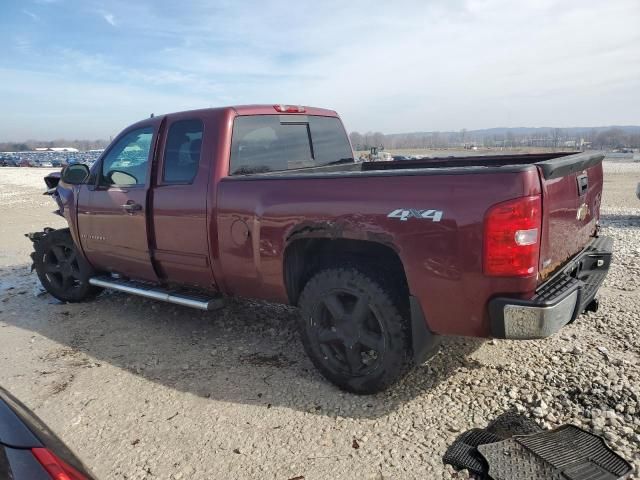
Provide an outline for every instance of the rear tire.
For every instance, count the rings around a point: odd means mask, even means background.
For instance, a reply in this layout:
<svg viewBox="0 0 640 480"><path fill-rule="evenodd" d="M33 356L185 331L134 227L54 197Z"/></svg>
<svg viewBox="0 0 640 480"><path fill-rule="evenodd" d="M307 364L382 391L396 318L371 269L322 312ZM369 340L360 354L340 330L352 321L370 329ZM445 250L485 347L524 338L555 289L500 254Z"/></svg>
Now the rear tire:
<svg viewBox="0 0 640 480"><path fill-rule="evenodd" d="M33 244L35 251L33 255L34 266L40 281L48 293L59 300L67 302L79 302L96 296L101 290L100 288L90 285L89 280L94 273L91 267L78 252L68 229L49 231Z"/></svg>
<svg viewBox="0 0 640 480"><path fill-rule="evenodd" d="M301 311L299 326L302 342L307 354L323 376L343 390L358 394L372 394L386 389L401 379L412 367L410 323L407 312L402 311L400 297L394 289L370 273L366 273L355 267L345 268L332 268L321 271L312 277L305 286L299 300Z"/></svg>

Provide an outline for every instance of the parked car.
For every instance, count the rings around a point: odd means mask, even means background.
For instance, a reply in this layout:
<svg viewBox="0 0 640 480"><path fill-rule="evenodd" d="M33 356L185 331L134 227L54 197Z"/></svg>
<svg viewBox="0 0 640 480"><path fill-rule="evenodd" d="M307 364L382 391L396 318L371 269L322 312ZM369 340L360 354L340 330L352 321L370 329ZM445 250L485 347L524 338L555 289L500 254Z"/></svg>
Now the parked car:
<svg viewBox="0 0 640 480"><path fill-rule="evenodd" d="M21 167L33 167L36 165L31 160L24 158L20 160L19 159L18 166Z"/></svg>
<svg viewBox="0 0 640 480"><path fill-rule="evenodd" d="M5 157L0 160L0 166L7 167L15 167L19 166L17 161L13 159L8 157Z"/></svg>
<svg viewBox="0 0 640 480"><path fill-rule="evenodd" d="M0 478L15 480L90 480L91 476L90 472L65 444L32 412L24 405L0 386Z"/></svg>
<svg viewBox="0 0 640 480"><path fill-rule="evenodd" d="M440 335L526 339L548 337L596 304L595 296L609 268L613 240L599 235L598 224L603 180L602 155L558 153L356 163L344 128L336 112L319 108L263 105L198 110L151 117L124 129L92 168L73 164L45 180L70 228L33 233L35 269L46 290L61 301L85 301L107 288L205 310L219 308L224 296L250 297L300 306L299 330L305 350L321 373L341 388L358 393L371 393L387 388L435 352Z"/></svg>

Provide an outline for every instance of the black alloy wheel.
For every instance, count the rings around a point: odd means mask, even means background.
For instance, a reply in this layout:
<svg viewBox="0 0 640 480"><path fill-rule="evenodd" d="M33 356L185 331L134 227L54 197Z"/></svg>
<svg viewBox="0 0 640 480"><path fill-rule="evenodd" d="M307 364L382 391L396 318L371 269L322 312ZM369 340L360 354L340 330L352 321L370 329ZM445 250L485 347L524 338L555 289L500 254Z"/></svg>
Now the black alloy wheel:
<svg viewBox="0 0 640 480"><path fill-rule="evenodd" d="M356 267L344 268L328 268L317 273L306 283L298 302L301 310L299 329L305 351L323 376L342 389L359 394L369 394L384 390L402 378L412 366L412 354L409 316L400 291L390 282L383 281L384 275L372 273Z"/></svg>
<svg viewBox="0 0 640 480"><path fill-rule="evenodd" d="M316 313L313 320L313 332L321 350L332 367L348 375L364 375L376 369L385 352L385 342L382 326L371 306L367 297L357 290L351 289L340 289L328 294L317 304Z"/></svg>
<svg viewBox="0 0 640 480"><path fill-rule="evenodd" d="M54 288L65 291L70 291L81 286L82 278L75 249L64 245L52 245L50 249L44 253L43 266L44 273L48 281Z"/></svg>
<svg viewBox="0 0 640 480"><path fill-rule="evenodd" d="M78 302L93 297L102 290L89 284L89 280L93 274L93 269L79 254L68 229L48 231L34 242L35 251L32 256L37 274L44 288L53 296L61 301Z"/></svg>

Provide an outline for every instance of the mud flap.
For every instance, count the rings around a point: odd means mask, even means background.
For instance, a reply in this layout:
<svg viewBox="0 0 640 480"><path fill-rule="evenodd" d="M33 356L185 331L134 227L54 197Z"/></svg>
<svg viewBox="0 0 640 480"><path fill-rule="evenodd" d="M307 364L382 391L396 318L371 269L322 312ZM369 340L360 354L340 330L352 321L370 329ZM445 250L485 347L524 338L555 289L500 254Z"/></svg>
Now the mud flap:
<svg viewBox="0 0 640 480"><path fill-rule="evenodd" d="M440 343L441 337L431 332L428 327L421 307L416 297L410 295L410 306L412 337L413 360L416 365L420 365L437 353Z"/></svg>

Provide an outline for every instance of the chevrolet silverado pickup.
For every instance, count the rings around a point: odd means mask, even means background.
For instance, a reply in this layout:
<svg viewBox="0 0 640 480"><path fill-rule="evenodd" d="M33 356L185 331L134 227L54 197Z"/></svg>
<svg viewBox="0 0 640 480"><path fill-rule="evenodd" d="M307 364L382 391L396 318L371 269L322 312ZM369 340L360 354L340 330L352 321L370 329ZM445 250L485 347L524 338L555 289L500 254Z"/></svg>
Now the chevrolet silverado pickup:
<svg viewBox="0 0 640 480"><path fill-rule="evenodd" d="M251 105L197 110L157 116L136 123L119 134L91 168L76 163L44 179L70 228L32 233L34 266L44 287L57 299L70 302L85 300L108 288L200 309L215 309L226 296L250 297L299 306L299 329L304 349L323 376L345 390L369 394L387 388L435 352L438 338L445 335L523 339L548 337L586 310L597 308L596 293L611 265L612 239L600 236L598 224L603 182L602 155L595 153L555 153L436 158L398 161L357 163L340 117L332 110L288 105Z"/></svg>

